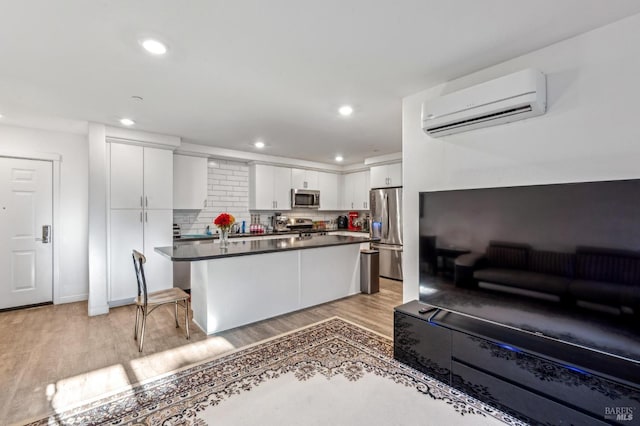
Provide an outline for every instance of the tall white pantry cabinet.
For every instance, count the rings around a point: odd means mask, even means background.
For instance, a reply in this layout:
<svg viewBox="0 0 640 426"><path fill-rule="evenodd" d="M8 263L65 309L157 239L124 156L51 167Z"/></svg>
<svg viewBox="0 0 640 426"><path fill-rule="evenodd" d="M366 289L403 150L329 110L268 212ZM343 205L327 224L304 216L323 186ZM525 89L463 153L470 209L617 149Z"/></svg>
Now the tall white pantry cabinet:
<svg viewBox="0 0 640 426"><path fill-rule="evenodd" d="M154 247L172 245L173 195L173 154L171 150L110 142L109 147L109 188L109 280L110 286L109 301L112 306L131 302L137 295L137 287L131 251L135 249L146 255L145 274L149 292L173 287L173 270L171 262L154 252Z"/></svg>

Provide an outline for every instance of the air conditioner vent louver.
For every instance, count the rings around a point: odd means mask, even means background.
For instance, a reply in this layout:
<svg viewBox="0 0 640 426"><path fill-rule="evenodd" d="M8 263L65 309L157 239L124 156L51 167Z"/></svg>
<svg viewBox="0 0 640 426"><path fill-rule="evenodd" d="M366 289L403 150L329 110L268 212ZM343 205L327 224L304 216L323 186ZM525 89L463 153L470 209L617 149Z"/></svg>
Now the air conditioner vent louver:
<svg viewBox="0 0 640 426"><path fill-rule="evenodd" d="M432 134L452 129L471 125L485 121L489 120L493 120L499 117L512 116L528 112L532 110L531 106L526 106L524 107L514 108L503 111L485 115L469 119L446 125L435 127L430 128L429 131Z"/></svg>
<svg viewBox="0 0 640 426"><path fill-rule="evenodd" d="M543 114L546 110L546 78L541 72L529 69L446 95L424 103L422 109L422 117L423 129L427 134L436 137L505 123Z"/></svg>

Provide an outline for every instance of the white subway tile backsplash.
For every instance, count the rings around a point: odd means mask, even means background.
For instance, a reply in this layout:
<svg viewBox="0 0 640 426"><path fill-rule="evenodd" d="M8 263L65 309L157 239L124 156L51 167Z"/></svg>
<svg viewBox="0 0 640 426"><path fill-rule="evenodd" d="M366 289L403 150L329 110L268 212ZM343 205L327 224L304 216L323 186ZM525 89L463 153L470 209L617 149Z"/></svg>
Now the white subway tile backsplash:
<svg viewBox="0 0 640 426"><path fill-rule="evenodd" d="M209 160L208 167L208 195L206 208L197 212L189 211L174 210L174 223L180 224L182 234L201 234L205 232L207 225L215 234L216 228L212 221L221 213L226 212L234 215L238 224L243 221L250 222L250 214L248 208L248 182L249 168L246 163L222 160Z"/></svg>
<svg viewBox="0 0 640 426"><path fill-rule="evenodd" d="M221 163L219 167L220 169L229 170L240 170L240 166L236 164L233 164L229 162L224 162L226 163Z"/></svg>

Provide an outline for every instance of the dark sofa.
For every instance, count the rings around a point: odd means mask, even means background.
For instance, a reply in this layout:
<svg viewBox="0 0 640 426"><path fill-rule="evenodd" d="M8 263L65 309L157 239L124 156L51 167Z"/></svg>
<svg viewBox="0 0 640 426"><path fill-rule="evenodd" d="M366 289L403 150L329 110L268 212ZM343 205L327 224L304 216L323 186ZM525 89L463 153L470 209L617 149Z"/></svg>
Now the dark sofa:
<svg viewBox="0 0 640 426"><path fill-rule="evenodd" d="M640 314L640 252L591 247L578 247L575 254L549 251L536 250L525 244L491 241L484 254L470 253L457 258L455 264L455 281L457 285L474 286L480 282L552 296L565 303L580 301L609 306L623 310L632 309L635 314Z"/></svg>

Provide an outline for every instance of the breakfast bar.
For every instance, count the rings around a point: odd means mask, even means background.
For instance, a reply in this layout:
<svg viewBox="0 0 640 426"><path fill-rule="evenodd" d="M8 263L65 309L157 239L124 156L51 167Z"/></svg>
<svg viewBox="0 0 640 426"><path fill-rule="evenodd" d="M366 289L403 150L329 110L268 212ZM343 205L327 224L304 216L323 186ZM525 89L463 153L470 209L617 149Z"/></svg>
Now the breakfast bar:
<svg viewBox="0 0 640 426"><path fill-rule="evenodd" d="M157 252L175 262L191 262L191 295L194 322L207 334L211 334L359 293L360 259L360 245L370 241L369 237L326 235L309 237L296 237L248 241L231 241L226 248L218 244L189 244L154 248Z"/></svg>

